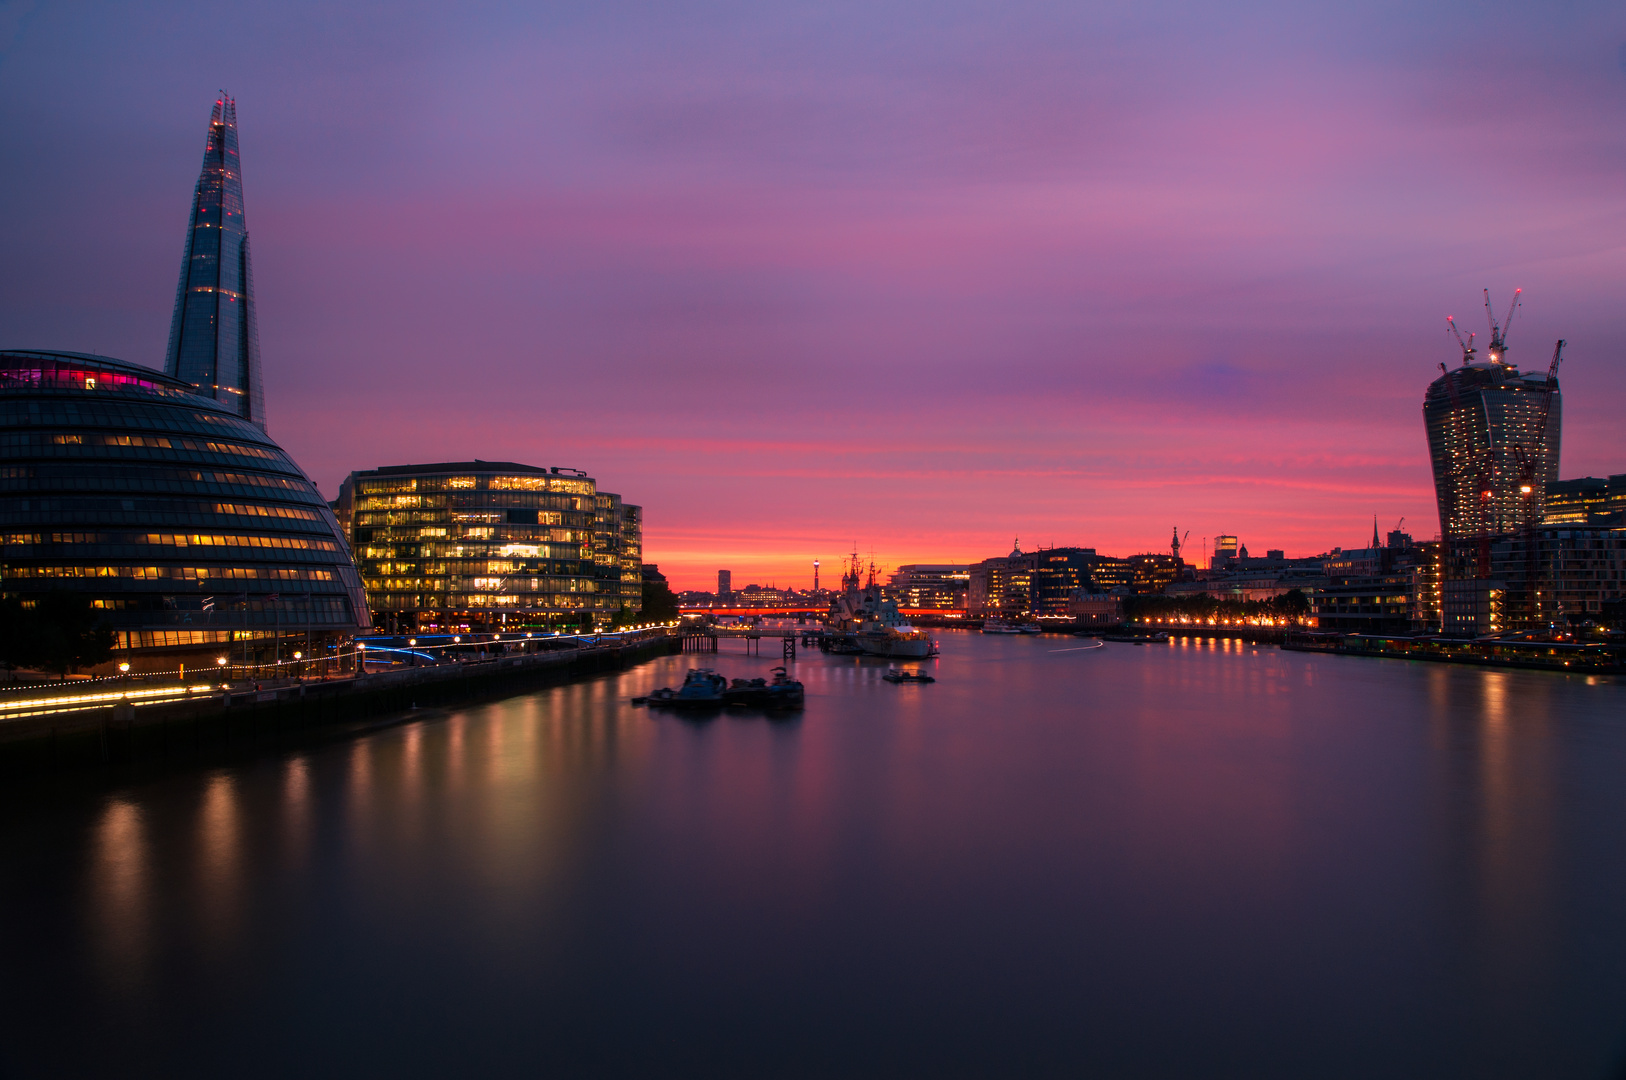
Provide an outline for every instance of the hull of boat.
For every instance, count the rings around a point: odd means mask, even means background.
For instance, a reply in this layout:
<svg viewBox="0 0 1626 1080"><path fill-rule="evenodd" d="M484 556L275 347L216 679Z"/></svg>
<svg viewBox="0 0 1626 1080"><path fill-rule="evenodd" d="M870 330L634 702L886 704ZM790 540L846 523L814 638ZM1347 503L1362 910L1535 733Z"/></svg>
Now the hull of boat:
<svg viewBox="0 0 1626 1080"><path fill-rule="evenodd" d="M861 636L857 642L864 654L890 658L922 659L931 655L931 640L922 638L888 638Z"/></svg>

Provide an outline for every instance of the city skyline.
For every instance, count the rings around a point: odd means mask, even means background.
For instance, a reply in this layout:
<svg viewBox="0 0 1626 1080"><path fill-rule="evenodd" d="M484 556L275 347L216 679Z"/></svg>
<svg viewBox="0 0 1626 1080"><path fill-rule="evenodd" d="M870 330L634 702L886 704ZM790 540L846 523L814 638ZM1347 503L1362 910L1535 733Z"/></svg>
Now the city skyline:
<svg viewBox="0 0 1626 1080"><path fill-rule="evenodd" d="M832 12L812 23L770 12L643 25L615 7L555 24L485 8L454 26L430 10L406 9L388 28L341 6L310 30L298 15L73 18L72 8L44 7L0 28L0 108L26 168L1 181L9 205L34 208L4 225L0 328L6 346L90 350L161 369L183 187L194 186L198 107L222 83L244 101L268 394L282 443L331 497L346 473L406 460L486 458L583 468L646 505L648 555L681 587L701 587L726 565L742 580L800 580L857 538L892 562L975 561L1005 549L1011 533L1122 554L1165 550L1170 524L1308 554L1360 542L1372 512L1425 538L1438 529L1420 403L1439 362L1455 362L1445 314L1475 329L1480 289L1526 292L1510 355L1524 372L1540 370L1554 338L1567 338L1564 476L1611 474L1626 452L1616 416L1626 392L1613 282L1622 268L1617 200L1626 91L1615 14L1601 4L1542 19L1509 8L1462 26L1449 13L1364 15L1262 10L1226 20L1171 6L1123 16L1026 6L997 28L972 14ZM200 41L247 37L259 43L224 66ZM551 392L565 372L586 405L561 409ZM1495 145L1497 168L1473 168L1473 147Z"/></svg>

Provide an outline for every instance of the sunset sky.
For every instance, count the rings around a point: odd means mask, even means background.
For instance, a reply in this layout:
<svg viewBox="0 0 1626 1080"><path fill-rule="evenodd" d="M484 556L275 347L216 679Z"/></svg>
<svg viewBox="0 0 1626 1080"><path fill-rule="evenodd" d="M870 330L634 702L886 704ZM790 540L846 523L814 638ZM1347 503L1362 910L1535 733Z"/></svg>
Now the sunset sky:
<svg viewBox="0 0 1626 1080"><path fill-rule="evenodd" d="M1544 369L1556 337L1566 337L1563 476L1626 473L1626 6L1576 4L736 3L126 5L0 1L0 346L92 351L161 366L186 223L212 102L221 87L237 98L270 431L331 497L349 469L469 457L581 468L647 511L646 554L681 588L756 581L803 586L854 544L881 563L966 562L1032 545L1083 544L1114 554L1166 549L1172 527L1304 555L1365 542L1377 517L1426 539L1438 531L1420 412L1423 388L1458 352L1443 323L1449 313L1484 336L1483 287L1500 307L1523 286L1510 359Z"/></svg>

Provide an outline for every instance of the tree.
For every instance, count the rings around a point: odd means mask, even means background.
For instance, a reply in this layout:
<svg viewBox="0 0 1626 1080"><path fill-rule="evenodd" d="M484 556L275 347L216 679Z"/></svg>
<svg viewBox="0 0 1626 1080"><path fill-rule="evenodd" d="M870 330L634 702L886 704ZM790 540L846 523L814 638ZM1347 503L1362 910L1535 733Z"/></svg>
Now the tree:
<svg viewBox="0 0 1626 1080"><path fill-rule="evenodd" d="M674 622L679 616L677 598L664 578L643 580L642 589L642 617L647 622L656 623Z"/></svg>
<svg viewBox="0 0 1626 1080"><path fill-rule="evenodd" d="M57 673L64 678L69 671L81 666L98 664L110 658L114 640L114 631L103 622L87 596L54 589L40 596L22 624L32 640L23 646L26 662Z"/></svg>

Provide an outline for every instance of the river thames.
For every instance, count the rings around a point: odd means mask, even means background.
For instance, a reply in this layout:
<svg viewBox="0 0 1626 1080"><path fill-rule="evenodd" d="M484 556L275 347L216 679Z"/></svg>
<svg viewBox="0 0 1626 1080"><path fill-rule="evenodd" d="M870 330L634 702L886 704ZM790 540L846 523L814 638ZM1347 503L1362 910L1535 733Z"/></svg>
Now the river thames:
<svg viewBox="0 0 1626 1080"><path fill-rule="evenodd" d="M934 685L887 685L884 662L802 653L795 668L809 695L797 720L734 714L696 723L628 703L704 661L731 677L764 675L776 658L670 656L617 675L422 718L368 735L218 769L178 770L95 788L78 781L8 793L0 834L0 1074L168 1076L646 1076L1605 1077L1621 1067L1626 1038L1626 694L1611 679L1309 654L1208 639L1144 646L945 632Z"/></svg>

